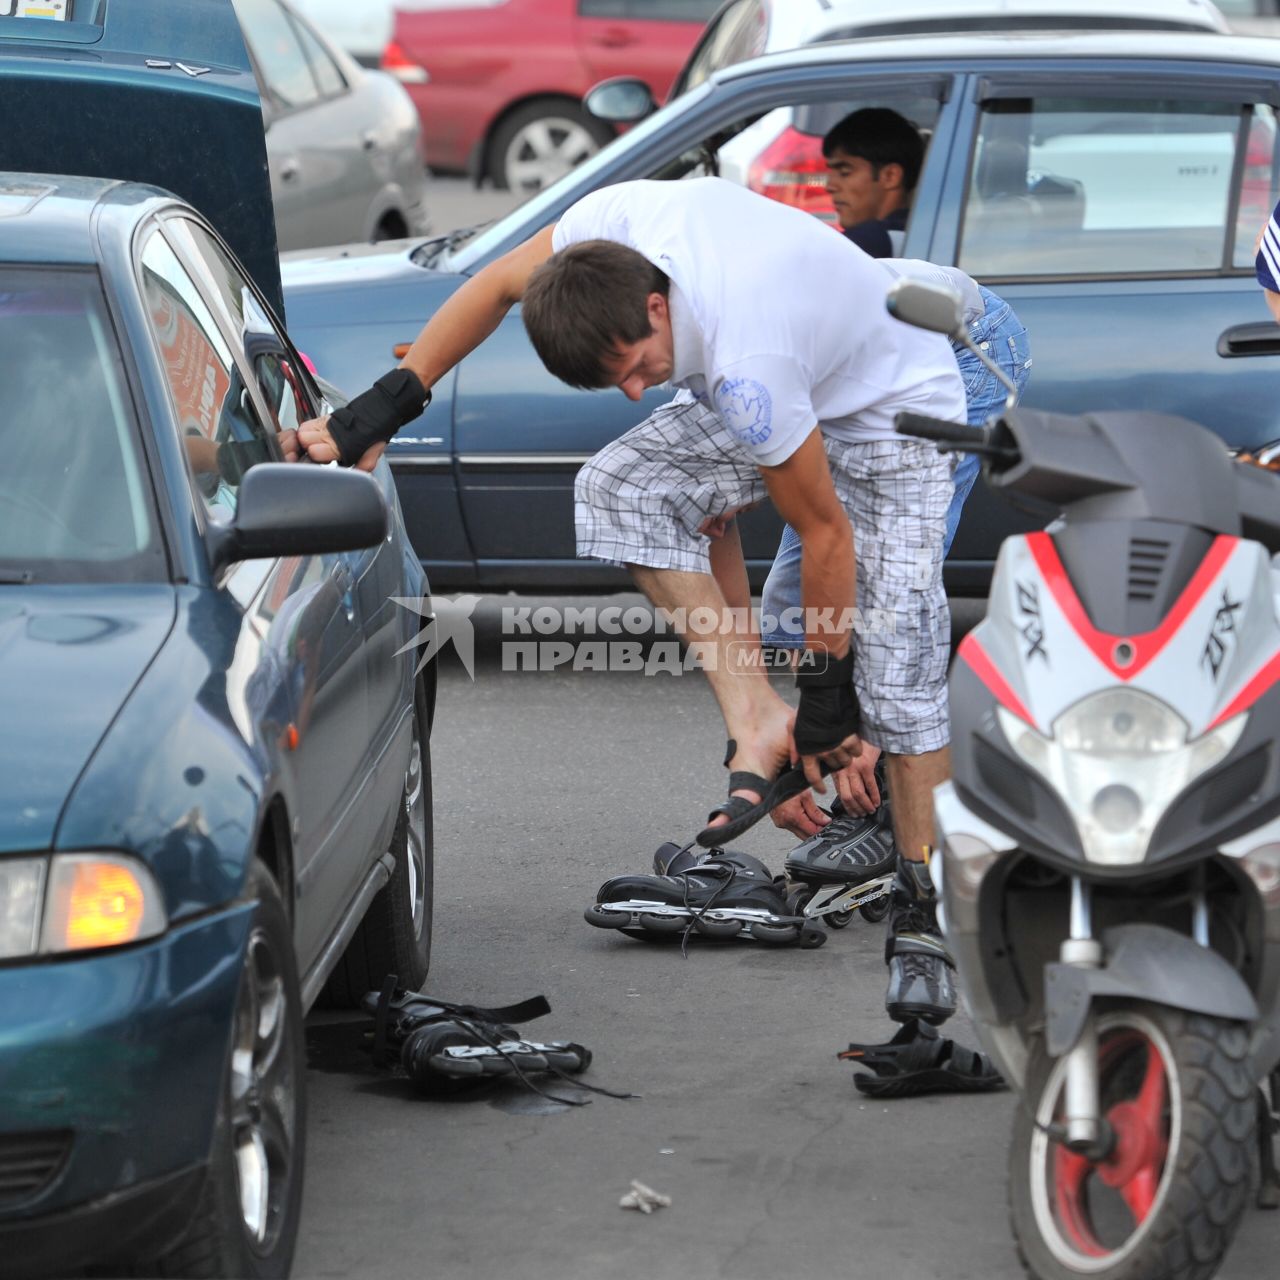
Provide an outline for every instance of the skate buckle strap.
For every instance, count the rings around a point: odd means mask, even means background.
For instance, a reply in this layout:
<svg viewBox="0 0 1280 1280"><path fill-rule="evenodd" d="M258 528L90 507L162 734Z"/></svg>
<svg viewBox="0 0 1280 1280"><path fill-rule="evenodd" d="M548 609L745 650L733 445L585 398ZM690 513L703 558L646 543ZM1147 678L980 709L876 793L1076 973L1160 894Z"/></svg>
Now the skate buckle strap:
<svg viewBox="0 0 1280 1280"><path fill-rule="evenodd" d="M888 959L896 956L916 954L939 958L954 969L954 961L942 940L931 935L914 933L892 934L889 940Z"/></svg>

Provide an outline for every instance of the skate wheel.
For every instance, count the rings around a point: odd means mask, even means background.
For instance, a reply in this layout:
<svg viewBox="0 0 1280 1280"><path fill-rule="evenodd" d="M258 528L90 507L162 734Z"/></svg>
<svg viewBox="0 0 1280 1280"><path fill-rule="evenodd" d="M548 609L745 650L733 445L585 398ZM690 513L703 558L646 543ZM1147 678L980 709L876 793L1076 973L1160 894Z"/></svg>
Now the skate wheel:
<svg viewBox="0 0 1280 1280"><path fill-rule="evenodd" d="M740 934L742 927L742 922L738 920L712 920L704 918L695 918L695 927L698 932L706 936L714 938L730 938Z"/></svg>
<svg viewBox="0 0 1280 1280"><path fill-rule="evenodd" d="M814 891L809 888L802 887L793 890L788 896L786 901L787 913L793 916L803 916L806 908L814 897Z"/></svg>
<svg viewBox="0 0 1280 1280"><path fill-rule="evenodd" d="M627 913L605 909L599 904L593 904L584 911L584 918L587 923L597 927L613 929L620 929L629 923L629 917Z"/></svg>
<svg viewBox="0 0 1280 1280"><path fill-rule="evenodd" d="M798 945L803 949L815 949L824 945L826 940L826 934L820 929L810 926L806 926L802 929Z"/></svg>
<svg viewBox="0 0 1280 1280"><path fill-rule="evenodd" d="M753 922L751 926L751 936L759 942L769 945L790 945L795 943L800 932L800 927L792 924L780 924L776 925L767 923Z"/></svg>
<svg viewBox="0 0 1280 1280"><path fill-rule="evenodd" d="M858 909L863 919L869 923L879 923L887 917L890 906L890 898L888 894L881 898L865 904Z"/></svg>
<svg viewBox="0 0 1280 1280"><path fill-rule="evenodd" d="M846 928L851 922L854 914L852 910L831 912L825 915L823 919L828 928L836 930Z"/></svg>
<svg viewBox="0 0 1280 1280"><path fill-rule="evenodd" d="M689 923L685 918L651 913L640 913L638 917L639 924L645 929L656 933L669 934L674 934L683 932Z"/></svg>

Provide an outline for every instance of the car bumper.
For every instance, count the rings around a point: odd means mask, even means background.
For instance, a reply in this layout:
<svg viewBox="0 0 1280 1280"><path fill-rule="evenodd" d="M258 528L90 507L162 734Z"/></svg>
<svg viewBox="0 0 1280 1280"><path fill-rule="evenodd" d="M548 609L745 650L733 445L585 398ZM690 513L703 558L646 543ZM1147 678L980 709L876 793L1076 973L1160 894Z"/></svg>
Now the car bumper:
<svg viewBox="0 0 1280 1280"><path fill-rule="evenodd" d="M0 1007L5 1011L0 1050L0 1251L7 1259L41 1259L31 1270L65 1269L89 1261L111 1261L173 1238L189 1217L208 1155L252 909L248 903L176 927L152 942L128 950L0 968Z"/></svg>

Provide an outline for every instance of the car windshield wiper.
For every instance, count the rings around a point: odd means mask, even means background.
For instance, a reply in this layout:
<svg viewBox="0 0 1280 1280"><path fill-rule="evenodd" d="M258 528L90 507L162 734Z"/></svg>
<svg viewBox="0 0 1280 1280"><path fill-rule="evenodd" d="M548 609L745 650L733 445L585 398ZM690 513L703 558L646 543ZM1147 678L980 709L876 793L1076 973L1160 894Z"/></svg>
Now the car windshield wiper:
<svg viewBox="0 0 1280 1280"><path fill-rule="evenodd" d="M485 228L493 224L494 219L472 225L459 228L443 236L432 239L418 246L413 255L413 259L418 266L430 266L442 256L472 237Z"/></svg>
<svg viewBox="0 0 1280 1280"><path fill-rule="evenodd" d="M34 571L27 569L0 568L0 585L26 585L35 581Z"/></svg>

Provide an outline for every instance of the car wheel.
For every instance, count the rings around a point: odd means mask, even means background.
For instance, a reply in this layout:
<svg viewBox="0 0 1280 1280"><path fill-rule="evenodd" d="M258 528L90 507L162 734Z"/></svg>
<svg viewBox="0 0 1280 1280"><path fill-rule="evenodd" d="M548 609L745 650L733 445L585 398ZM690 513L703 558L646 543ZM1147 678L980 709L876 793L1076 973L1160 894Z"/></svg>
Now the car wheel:
<svg viewBox="0 0 1280 1280"><path fill-rule="evenodd" d="M323 1002L329 1006L357 1008L364 993L381 988L387 974L396 973L400 985L412 990L420 989L428 974L432 934L433 877L433 817L428 710L422 680L416 681L411 745L397 819L390 848L396 864L389 883L377 894L326 985Z"/></svg>
<svg viewBox="0 0 1280 1280"><path fill-rule="evenodd" d="M300 1218L305 1156L305 1052L301 1000L291 931L278 887L266 868L255 862L249 888L257 899L243 961L230 1048L204 1189L187 1234L172 1250L155 1260L155 1274L171 1277L243 1277L264 1280L289 1276Z"/></svg>
<svg viewBox="0 0 1280 1280"><path fill-rule="evenodd" d="M594 118L573 101L544 99L526 105L507 116L495 130L488 152L487 173L496 188L533 193L551 184L613 139L614 133L608 125Z"/></svg>

